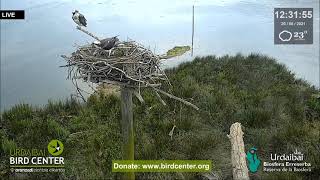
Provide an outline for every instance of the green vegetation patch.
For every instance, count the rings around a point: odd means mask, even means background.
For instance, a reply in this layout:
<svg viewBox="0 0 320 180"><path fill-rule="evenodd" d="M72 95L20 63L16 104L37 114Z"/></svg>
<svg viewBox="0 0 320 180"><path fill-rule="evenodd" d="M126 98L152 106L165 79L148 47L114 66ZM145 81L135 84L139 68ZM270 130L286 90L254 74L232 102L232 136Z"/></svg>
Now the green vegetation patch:
<svg viewBox="0 0 320 180"><path fill-rule="evenodd" d="M262 162L269 161L270 153L291 153L297 149L306 155L304 161L312 164L312 172L265 173L261 168L250 179L317 179L320 175L320 154L319 150L320 128L320 111L319 90L300 79L296 79L293 73L273 59L265 56L253 54L248 56L239 55L218 57L212 56L196 58L191 62L185 63L176 68L165 71L173 85L170 92L191 102L200 107L198 111L165 97L161 97L167 102L167 106L162 105L153 91L146 89L141 92L146 104L142 104L134 98L135 146L135 160L212 160L214 165L210 174L221 179L232 179L232 174L230 142L227 136L231 124L239 121L243 126L245 147L247 151L254 145L258 150L258 155ZM87 103L80 103L73 99L62 102L50 102L42 108L36 108L26 104L18 105L2 113L1 118L0 140L2 145L0 149L0 175L3 179L18 178L10 171L8 153L11 148L46 148L51 139L59 139L65 146L62 154L65 159L65 173L61 174L55 173L31 173L25 178L30 179L120 179L120 173L112 173L112 160L120 160L122 156L121 152L120 103L119 97L113 94L99 93L88 98ZM136 173L136 179L203 179L203 173L171 173ZM176 124L171 138L168 134Z"/></svg>
<svg viewBox="0 0 320 180"><path fill-rule="evenodd" d="M185 53L191 49L190 46L175 46L175 47L167 51L166 55L168 59L169 58L183 55Z"/></svg>

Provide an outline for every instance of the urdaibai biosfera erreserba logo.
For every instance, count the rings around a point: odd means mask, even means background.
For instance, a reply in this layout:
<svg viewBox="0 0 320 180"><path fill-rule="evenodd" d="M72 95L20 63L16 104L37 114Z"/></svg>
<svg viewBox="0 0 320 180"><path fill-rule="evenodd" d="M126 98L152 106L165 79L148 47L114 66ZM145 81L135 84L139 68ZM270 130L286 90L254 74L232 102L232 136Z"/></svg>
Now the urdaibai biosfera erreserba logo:
<svg viewBox="0 0 320 180"><path fill-rule="evenodd" d="M64 148L63 143L61 141L57 140L51 140L48 145L48 151L51 155L56 156L60 155L63 152Z"/></svg>
<svg viewBox="0 0 320 180"><path fill-rule="evenodd" d="M259 161L256 151L258 150L254 147L253 147L247 152L246 157L248 161L248 164L249 170L251 173L255 173L257 172L260 165L260 159Z"/></svg>

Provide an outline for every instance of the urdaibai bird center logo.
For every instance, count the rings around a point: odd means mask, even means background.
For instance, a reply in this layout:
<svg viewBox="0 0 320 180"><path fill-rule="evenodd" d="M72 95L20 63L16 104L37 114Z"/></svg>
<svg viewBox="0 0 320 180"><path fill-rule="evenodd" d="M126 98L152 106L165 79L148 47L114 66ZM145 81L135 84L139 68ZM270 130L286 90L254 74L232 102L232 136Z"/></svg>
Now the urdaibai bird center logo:
<svg viewBox="0 0 320 180"><path fill-rule="evenodd" d="M56 156L60 155L63 152L64 148L63 143L61 141L57 140L51 140L48 145L48 151L51 155Z"/></svg>

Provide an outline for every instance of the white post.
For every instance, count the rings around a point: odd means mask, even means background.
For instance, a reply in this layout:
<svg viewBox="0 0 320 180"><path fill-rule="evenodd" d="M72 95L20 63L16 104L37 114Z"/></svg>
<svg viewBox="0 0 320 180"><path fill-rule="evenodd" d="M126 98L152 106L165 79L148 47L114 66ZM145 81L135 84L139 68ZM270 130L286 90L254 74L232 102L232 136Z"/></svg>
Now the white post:
<svg viewBox="0 0 320 180"><path fill-rule="evenodd" d="M237 122L233 124L232 124L230 128L230 135L228 135L229 138L231 142L231 153L233 173L233 179L236 180L249 180L249 176L248 171L246 160L246 156L244 148L243 134L244 134L241 128L241 124Z"/></svg>

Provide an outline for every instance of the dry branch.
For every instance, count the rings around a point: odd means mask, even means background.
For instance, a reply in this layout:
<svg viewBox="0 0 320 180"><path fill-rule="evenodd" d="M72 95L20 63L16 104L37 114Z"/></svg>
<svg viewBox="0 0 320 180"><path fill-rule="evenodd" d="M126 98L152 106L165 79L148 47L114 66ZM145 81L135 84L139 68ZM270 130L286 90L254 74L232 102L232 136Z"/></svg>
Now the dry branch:
<svg viewBox="0 0 320 180"><path fill-rule="evenodd" d="M199 110L199 108L195 105L185 100L175 96L164 91L156 88L155 89L154 87L155 91L157 91L169 97L170 98L174 99L183 103L186 105L190 106L197 110Z"/></svg>
<svg viewBox="0 0 320 180"><path fill-rule="evenodd" d="M145 102L143 98L140 93L135 90L134 92L133 90L133 93L142 104L146 103Z"/></svg>
<svg viewBox="0 0 320 180"><path fill-rule="evenodd" d="M79 26L77 26L77 29L87 34L97 40L100 41L100 39L98 37L91 33L87 31Z"/></svg>

